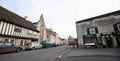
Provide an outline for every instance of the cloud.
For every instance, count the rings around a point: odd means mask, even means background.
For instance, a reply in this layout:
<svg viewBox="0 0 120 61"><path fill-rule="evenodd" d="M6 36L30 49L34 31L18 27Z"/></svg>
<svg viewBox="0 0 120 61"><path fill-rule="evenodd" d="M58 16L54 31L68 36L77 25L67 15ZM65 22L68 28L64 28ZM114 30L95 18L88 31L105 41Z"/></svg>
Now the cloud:
<svg viewBox="0 0 120 61"><path fill-rule="evenodd" d="M120 0L0 0L0 5L1 5L6 8L7 8L12 11L18 14L23 17L24 16L28 16L28 19L33 22L37 22L39 19L41 14L45 15L44 16L45 22L47 27L49 28L53 28L53 30L57 32L59 35L59 36L64 38L65 36L65 38L69 36L69 35L73 35L71 36L76 37L76 29L75 22L79 20L81 20L95 16L110 12L115 11L120 9L120 3L119 5Z"/></svg>

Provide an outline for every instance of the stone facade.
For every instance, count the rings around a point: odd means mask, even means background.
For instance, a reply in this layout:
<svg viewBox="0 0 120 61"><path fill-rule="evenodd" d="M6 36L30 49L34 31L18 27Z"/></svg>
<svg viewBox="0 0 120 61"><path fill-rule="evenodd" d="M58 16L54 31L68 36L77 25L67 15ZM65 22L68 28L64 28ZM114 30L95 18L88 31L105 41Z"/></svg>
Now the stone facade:
<svg viewBox="0 0 120 61"><path fill-rule="evenodd" d="M46 24L45 24L43 15L41 15L40 18L41 19L37 22L33 24L38 28L36 29L40 31L38 41L39 42L45 41L47 38L47 32L46 34L47 31Z"/></svg>
<svg viewBox="0 0 120 61"><path fill-rule="evenodd" d="M60 44L61 43L61 39L60 41L58 34L54 31L52 29L48 29L46 26L46 23L45 25L43 14L42 16L41 14L40 19L38 22L34 23L34 24L40 32L39 35L38 42L47 41L52 42L50 43Z"/></svg>
<svg viewBox="0 0 120 61"><path fill-rule="evenodd" d="M74 38L70 36L68 38L68 43L74 43Z"/></svg>
<svg viewBox="0 0 120 61"><path fill-rule="evenodd" d="M120 11L119 10L114 12L113 12L102 15L87 19L79 21L76 22L77 34L78 40L78 44L81 45L85 45L83 37L83 35L88 35L88 32L90 32L86 29L91 28L92 28L96 27L98 31L98 33L92 33L94 34L98 37L101 37L101 33L103 35L104 34L105 35L109 35L114 36L112 33L116 32L113 25L119 23L120 23ZM98 45L98 41L95 42L97 42L97 46ZM95 39L97 40L97 38Z"/></svg>
<svg viewBox="0 0 120 61"><path fill-rule="evenodd" d="M51 29L47 29L47 34L48 38L47 36L48 39L46 39L52 43L58 44L62 44L62 40L59 38L58 34Z"/></svg>

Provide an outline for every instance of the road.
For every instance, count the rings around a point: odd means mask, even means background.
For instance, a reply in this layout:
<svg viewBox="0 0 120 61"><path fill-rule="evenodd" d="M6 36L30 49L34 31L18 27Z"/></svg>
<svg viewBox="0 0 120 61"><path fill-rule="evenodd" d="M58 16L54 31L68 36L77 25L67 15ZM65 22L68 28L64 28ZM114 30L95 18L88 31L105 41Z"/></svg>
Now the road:
<svg viewBox="0 0 120 61"><path fill-rule="evenodd" d="M101 48L85 49L77 48L79 49L70 48L72 49L67 48L67 46L63 45L65 46L55 47L43 49L35 50L24 51L16 53L12 53L4 54L0 55L0 61L120 61L120 48L105 48L107 49Z"/></svg>
<svg viewBox="0 0 120 61"><path fill-rule="evenodd" d="M58 47L55 47L43 49L36 50L32 51L34 50L26 51L24 51L16 53L14 53L4 54L0 55L0 61L52 61L59 56L60 53L61 55L61 52L66 50L66 46L62 46Z"/></svg>

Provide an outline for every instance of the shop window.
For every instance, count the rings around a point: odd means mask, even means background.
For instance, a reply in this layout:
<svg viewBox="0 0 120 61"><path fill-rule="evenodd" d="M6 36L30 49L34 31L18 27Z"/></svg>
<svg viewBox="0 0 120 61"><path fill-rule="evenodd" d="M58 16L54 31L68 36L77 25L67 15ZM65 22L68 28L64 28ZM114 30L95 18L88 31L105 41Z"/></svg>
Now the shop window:
<svg viewBox="0 0 120 61"><path fill-rule="evenodd" d="M120 14L118 15L117 16L116 14L115 19L120 19Z"/></svg>
<svg viewBox="0 0 120 61"><path fill-rule="evenodd" d="M26 45L27 41L26 42L25 40L24 45Z"/></svg>
<svg viewBox="0 0 120 61"><path fill-rule="evenodd" d="M4 42L0 42L0 46L3 46L4 44Z"/></svg>
<svg viewBox="0 0 120 61"><path fill-rule="evenodd" d="M10 42L14 44L14 40L10 40L12 41Z"/></svg>
<svg viewBox="0 0 120 61"><path fill-rule="evenodd" d="M21 40L20 45L21 46L23 46L23 40Z"/></svg>
<svg viewBox="0 0 120 61"><path fill-rule="evenodd" d="M9 42L9 39L4 39L4 42Z"/></svg>
<svg viewBox="0 0 120 61"><path fill-rule="evenodd" d="M118 23L113 25L115 31L120 31L120 24Z"/></svg>
<svg viewBox="0 0 120 61"><path fill-rule="evenodd" d="M117 28L119 32L120 30L120 24L117 24Z"/></svg>

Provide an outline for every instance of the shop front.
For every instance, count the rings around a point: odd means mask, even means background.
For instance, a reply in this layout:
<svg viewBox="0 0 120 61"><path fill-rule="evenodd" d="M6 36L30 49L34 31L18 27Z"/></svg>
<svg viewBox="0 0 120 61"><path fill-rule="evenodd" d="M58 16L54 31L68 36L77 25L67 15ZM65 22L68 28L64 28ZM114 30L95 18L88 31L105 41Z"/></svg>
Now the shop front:
<svg viewBox="0 0 120 61"><path fill-rule="evenodd" d="M117 44L117 47L120 47L120 23L115 23L117 24L113 24L113 25L115 32L113 33L116 38L117 42L116 40Z"/></svg>
<svg viewBox="0 0 120 61"><path fill-rule="evenodd" d="M117 46L120 47L120 32L115 32L115 34L117 42Z"/></svg>
<svg viewBox="0 0 120 61"><path fill-rule="evenodd" d="M97 47L97 39L95 38L97 38L96 35L97 34L89 34L87 35L83 35L84 47Z"/></svg>
<svg viewBox="0 0 120 61"><path fill-rule="evenodd" d="M117 47L117 42L116 37L112 34L104 34L100 37L102 37L102 41L104 49L105 48L113 48Z"/></svg>

